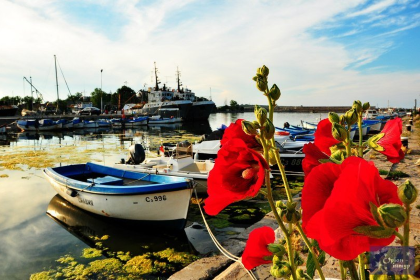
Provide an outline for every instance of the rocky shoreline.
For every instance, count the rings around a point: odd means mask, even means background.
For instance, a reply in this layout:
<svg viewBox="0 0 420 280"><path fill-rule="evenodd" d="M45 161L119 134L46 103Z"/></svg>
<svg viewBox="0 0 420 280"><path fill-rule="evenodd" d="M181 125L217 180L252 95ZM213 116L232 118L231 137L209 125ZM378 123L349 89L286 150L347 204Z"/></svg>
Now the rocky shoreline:
<svg viewBox="0 0 420 280"><path fill-rule="evenodd" d="M370 152L365 155L366 159L373 161L379 170L391 172L399 171L403 172L409 176L408 178L402 177L395 177L391 180L398 186L405 182L407 178L418 188L420 188L420 118L416 119L410 131L406 131L409 120L407 117L403 119L403 135L408 137L408 145L405 158L399 164L393 164L387 161L386 157L376 152ZM251 279L247 272L240 263L232 261L220 254L220 255L213 256L200 259L174 274L168 279L172 280L182 280L233 279ZM226 241L222 244L228 251L237 256L241 255L243 251L250 232L254 229L263 226L269 226L275 229L278 227L273 215L269 213L263 219L247 229L239 235ZM420 209L415 206L420 205L420 195L413 204L413 209L410 216L410 246L420 245ZM340 274L338 261L331 257L327 257L326 264L323 268L324 276L330 278L340 278ZM256 268L252 271L257 279L276 279L270 275L270 265L263 265ZM382 177L388 177L385 173ZM397 241L394 241L395 245L397 245Z"/></svg>

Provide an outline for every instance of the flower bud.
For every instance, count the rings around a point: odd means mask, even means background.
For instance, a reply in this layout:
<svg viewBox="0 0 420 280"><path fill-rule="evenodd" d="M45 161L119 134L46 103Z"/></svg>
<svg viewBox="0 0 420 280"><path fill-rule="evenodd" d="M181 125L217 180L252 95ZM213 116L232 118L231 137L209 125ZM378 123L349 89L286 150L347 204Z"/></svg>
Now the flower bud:
<svg viewBox="0 0 420 280"><path fill-rule="evenodd" d="M267 111L266 109L261 107L257 105L254 108L254 113L257 120L260 125L263 126L265 124L267 117Z"/></svg>
<svg viewBox="0 0 420 280"><path fill-rule="evenodd" d="M407 216L407 215L404 208L400 205L396 204L383 204L378 208L378 212L385 226L389 227L390 228L397 228L401 226L406 222Z"/></svg>
<svg viewBox="0 0 420 280"><path fill-rule="evenodd" d="M339 115L333 112L329 112L328 116L328 120L329 119L331 123L339 123L340 121L340 117L338 116Z"/></svg>
<svg viewBox="0 0 420 280"><path fill-rule="evenodd" d="M345 119L348 126L352 126L354 124L358 121L358 116L357 112L355 108L353 108L349 110L345 113Z"/></svg>
<svg viewBox="0 0 420 280"><path fill-rule="evenodd" d="M261 92L265 92L267 89L267 84L266 80L258 77L256 81L256 85L259 91L260 90Z"/></svg>
<svg viewBox="0 0 420 280"><path fill-rule="evenodd" d="M339 120L339 124L344 125L345 125L346 121L346 120L344 115L340 115Z"/></svg>
<svg viewBox="0 0 420 280"><path fill-rule="evenodd" d="M371 103L367 102L363 104L363 111L365 111L369 109L370 108L370 104Z"/></svg>
<svg viewBox="0 0 420 280"><path fill-rule="evenodd" d="M398 189L398 196L403 203L406 204L411 204L416 200L418 193L418 192L415 186L407 179Z"/></svg>
<svg viewBox="0 0 420 280"><path fill-rule="evenodd" d="M264 133L263 135L265 139L270 139L274 136L275 130L275 128L272 122L267 118L265 123L264 126Z"/></svg>
<svg viewBox="0 0 420 280"><path fill-rule="evenodd" d="M348 138L347 137L348 132L344 127L337 123L333 123L332 132L333 137L337 140L339 141L343 141Z"/></svg>
<svg viewBox="0 0 420 280"><path fill-rule="evenodd" d="M281 94L280 89L276 86L278 85L274 84L273 85L269 92L269 96L275 101L276 101L280 98Z"/></svg>
<svg viewBox="0 0 420 280"><path fill-rule="evenodd" d="M290 265L286 262L285 261L281 261L277 256L274 256L273 261L273 265L270 270L271 275L277 278L284 278L290 275L291 273Z"/></svg>
<svg viewBox="0 0 420 280"><path fill-rule="evenodd" d="M254 122L244 121L246 120L242 121L242 128L245 133L249 135L257 135L258 133L257 129L256 128L253 123Z"/></svg>
<svg viewBox="0 0 420 280"><path fill-rule="evenodd" d="M275 255L281 258L284 254L285 254L286 250L284 246L278 243L270 243L267 248L268 248L269 251Z"/></svg>
<svg viewBox="0 0 420 280"><path fill-rule="evenodd" d="M357 100L356 102L355 100L352 106L352 108L354 108L355 109L357 113L361 113L363 109L363 107L361 101Z"/></svg>
<svg viewBox="0 0 420 280"><path fill-rule="evenodd" d="M283 209L280 214L281 217L284 222L289 223L295 224L295 223L299 222L301 218L301 215L296 209L297 202L287 202L286 205L286 209Z"/></svg>
<svg viewBox="0 0 420 280"><path fill-rule="evenodd" d="M264 64L262 67L257 69L257 73L258 73L264 76L265 77L267 77L269 74L269 70Z"/></svg>

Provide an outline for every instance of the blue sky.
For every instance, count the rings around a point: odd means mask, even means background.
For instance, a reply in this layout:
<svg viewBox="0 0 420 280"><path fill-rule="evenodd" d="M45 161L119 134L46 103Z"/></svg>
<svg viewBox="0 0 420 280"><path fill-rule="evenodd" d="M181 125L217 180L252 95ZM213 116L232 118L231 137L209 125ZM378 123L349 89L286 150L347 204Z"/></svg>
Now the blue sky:
<svg viewBox="0 0 420 280"><path fill-rule="evenodd" d="M420 0L348 1L319 0L315 1L243 0L218 1L178 0L155 1L117 0L86 1L46 0L1 0L0 5L0 35L2 39L0 46L0 97L8 95L30 95L29 85L23 82L23 77L31 78L46 100L53 101L56 97L54 59L55 54L72 94L80 91L87 95L102 84L103 91L114 92L125 83L136 91L153 85L152 73L155 61L159 70L159 79L170 87L176 87L175 73L178 66L183 84L200 96L210 97L220 106L233 100L245 104L263 104L267 101L256 89L252 79L257 68L265 64L270 68L269 84L276 83L282 92L278 105L349 105L356 99L382 107L414 107L414 99L420 100ZM59 71L59 96L65 98L70 93Z"/></svg>

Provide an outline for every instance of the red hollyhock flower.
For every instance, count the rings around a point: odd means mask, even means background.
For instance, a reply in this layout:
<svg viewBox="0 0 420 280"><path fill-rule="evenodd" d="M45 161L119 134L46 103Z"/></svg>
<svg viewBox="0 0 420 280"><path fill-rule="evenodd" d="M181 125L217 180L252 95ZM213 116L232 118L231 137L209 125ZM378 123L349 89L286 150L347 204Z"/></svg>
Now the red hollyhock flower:
<svg viewBox="0 0 420 280"><path fill-rule="evenodd" d="M305 157L302 162L302 166L305 176L307 176L313 168L321 164L319 161L321 159L327 159L330 157L321 151L317 146L312 143L308 143L303 146L303 152L305 155Z"/></svg>
<svg viewBox="0 0 420 280"><path fill-rule="evenodd" d="M329 156L331 155L330 147L340 143L341 142L337 140L333 137L332 132L332 124L329 120L328 118L319 122L316 130L314 134L315 138L314 143L321 151Z"/></svg>
<svg viewBox="0 0 420 280"><path fill-rule="evenodd" d="M246 134L243 130L242 127L242 123L243 119L237 119L235 123L231 123L228 128L225 129L222 140L221 141L221 145L223 145L230 140L235 138L239 138L243 140L247 145L250 148L261 148L261 144L256 140L255 136Z"/></svg>
<svg viewBox="0 0 420 280"><path fill-rule="evenodd" d="M248 147L242 139L234 138L225 143L219 151L216 159L214 168L210 171L207 184L208 186L208 198L206 199L204 208L207 214L212 215L216 215L227 206L231 203L255 196L258 192L264 182L265 172L269 167L262 155Z"/></svg>
<svg viewBox="0 0 420 280"><path fill-rule="evenodd" d="M402 120L398 118L388 121L381 132L385 135L379 140L375 143L380 146L385 150L379 151L386 156L389 161L393 163L397 163L403 159L405 155L401 148L402 144L401 142L402 124Z"/></svg>
<svg viewBox="0 0 420 280"><path fill-rule="evenodd" d="M271 227L265 226L264 227L258 228L252 231L249 235L242 257L242 262L245 268L250 270L258 266L263 264L267 264L273 262L270 260L265 260L264 257L269 257L273 255L267 248L267 246L275 241L275 232Z"/></svg>
<svg viewBox="0 0 420 280"><path fill-rule="evenodd" d="M315 167L305 180L305 184L302 193L302 225L307 236L318 241L321 249L336 258L342 260L352 260L361 253L369 250L370 246L387 246L394 240L395 236L380 239L367 237L354 231L357 226L378 226L370 211L369 201L378 206L388 203L402 204L397 195L397 188L395 184L381 178L377 169L373 164L357 157L349 157L340 165L332 163L326 163Z"/></svg>

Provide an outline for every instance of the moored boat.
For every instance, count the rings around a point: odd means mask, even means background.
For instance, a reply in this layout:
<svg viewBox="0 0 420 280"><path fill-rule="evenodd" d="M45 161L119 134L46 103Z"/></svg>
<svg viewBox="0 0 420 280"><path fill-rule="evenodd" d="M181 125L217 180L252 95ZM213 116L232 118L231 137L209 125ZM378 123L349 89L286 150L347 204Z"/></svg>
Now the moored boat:
<svg viewBox="0 0 420 280"><path fill-rule="evenodd" d="M136 220L159 224L164 223L176 224L182 228L185 224L194 181L185 178L133 172L91 163L58 167L52 167L44 169L44 174L58 194L75 206L98 215L127 220Z"/></svg>
<svg viewBox="0 0 420 280"><path fill-rule="evenodd" d="M58 123L55 121L51 119L40 119L42 120L34 119L26 119L24 120L18 120L17 122L17 126L23 131L45 131L58 130L62 128L62 123Z"/></svg>
<svg viewBox="0 0 420 280"><path fill-rule="evenodd" d="M162 146L163 151L160 157L145 159L144 148L139 144L132 145L129 149L130 155L129 160L114 164L115 169L116 168L137 172L166 175L182 177L193 179L196 184L196 189L198 193L206 193L207 189L207 181L209 172L214 166L214 160L198 160L194 158L192 151L192 145L187 142L181 142L174 147Z"/></svg>

